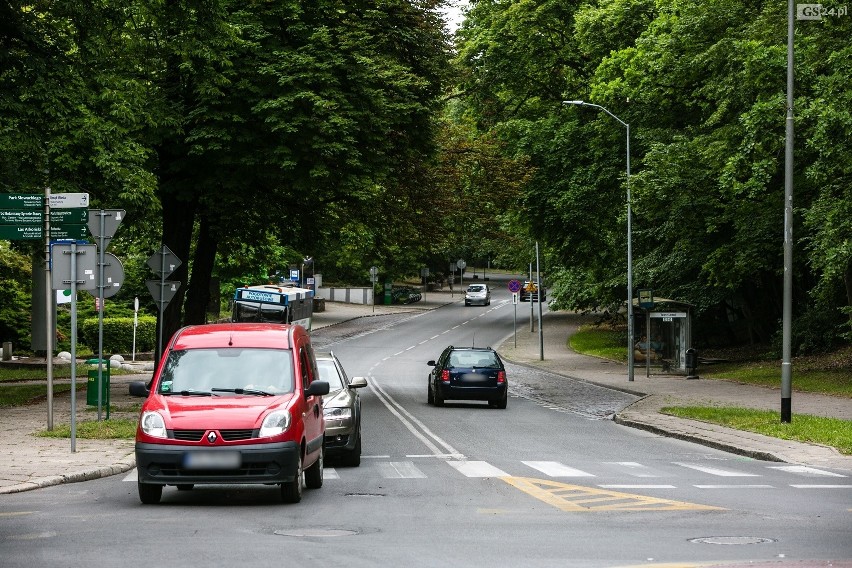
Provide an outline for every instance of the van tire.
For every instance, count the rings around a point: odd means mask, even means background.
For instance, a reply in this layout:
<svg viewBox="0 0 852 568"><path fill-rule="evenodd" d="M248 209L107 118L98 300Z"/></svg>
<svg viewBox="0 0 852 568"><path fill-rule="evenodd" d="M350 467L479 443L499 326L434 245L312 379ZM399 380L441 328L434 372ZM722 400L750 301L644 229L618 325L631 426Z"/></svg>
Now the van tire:
<svg viewBox="0 0 852 568"><path fill-rule="evenodd" d="M296 474L293 480L281 484L281 494L282 500L286 503L299 503L302 498L302 480L303 476L301 456L298 461Z"/></svg>
<svg viewBox="0 0 852 568"><path fill-rule="evenodd" d="M156 504L160 503L163 487L162 485L150 484L146 484L139 482L137 482L139 498L143 504Z"/></svg>

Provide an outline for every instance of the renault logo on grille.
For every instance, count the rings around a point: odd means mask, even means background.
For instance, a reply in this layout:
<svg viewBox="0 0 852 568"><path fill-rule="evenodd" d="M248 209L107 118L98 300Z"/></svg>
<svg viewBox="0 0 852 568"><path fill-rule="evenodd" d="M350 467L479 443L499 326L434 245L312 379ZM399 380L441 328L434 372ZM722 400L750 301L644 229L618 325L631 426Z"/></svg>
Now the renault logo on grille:
<svg viewBox="0 0 852 568"><path fill-rule="evenodd" d="M212 431L208 433L207 438L208 442L212 444L213 443L215 442L217 438L217 434Z"/></svg>

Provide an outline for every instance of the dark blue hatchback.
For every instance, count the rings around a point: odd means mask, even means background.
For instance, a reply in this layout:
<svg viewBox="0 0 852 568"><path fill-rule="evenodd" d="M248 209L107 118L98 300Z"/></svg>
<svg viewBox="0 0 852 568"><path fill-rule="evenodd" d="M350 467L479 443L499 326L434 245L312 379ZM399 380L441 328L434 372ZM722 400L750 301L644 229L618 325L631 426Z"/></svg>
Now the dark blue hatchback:
<svg viewBox="0 0 852 568"><path fill-rule="evenodd" d="M485 400L493 407L505 409L507 405L508 385L504 363L492 348L462 347L449 346L442 353L437 361L429 361L428 365L434 368L429 375L428 395L427 402L436 406L443 406L445 400Z"/></svg>

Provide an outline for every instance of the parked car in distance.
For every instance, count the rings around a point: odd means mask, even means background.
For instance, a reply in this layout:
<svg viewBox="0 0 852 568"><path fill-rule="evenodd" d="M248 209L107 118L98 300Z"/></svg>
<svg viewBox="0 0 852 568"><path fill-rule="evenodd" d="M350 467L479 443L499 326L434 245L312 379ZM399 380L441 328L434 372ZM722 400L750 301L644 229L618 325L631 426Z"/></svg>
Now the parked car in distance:
<svg viewBox="0 0 852 568"><path fill-rule="evenodd" d="M535 282L525 281L520 291L520 301L528 301L539 302L539 291ZM546 291L543 285L540 291L541 302L546 302Z"/></svg>
<svg viewBox="0 0 852 568"><path fill-rule="evenodd" d="M303 484L310 489L322 487L325 425L321 398L329 392L329 384L320 379L308 332L302 326L265 323L224 323L183 327L173 335L150 383L134 382L130 384L130 395L146 397L141 409L135 445L139 499L146 504L159 503L164 486L175 486L180 490L188 490L199 484L252 484L279 485L282 501L293 503L301 501Z"/></svg>
<svg viewBox="0 0 852 568"><path fill-rule="evenodd" d="M492 348L462 347L449 346L441 354L437 361L432 360L427 363L433 368L429 375L427 402L436 406L443 406L445 400L485 400L493 407L503 409L507 408L508 385L505 367L500 357Z"/></svg>
<svg viewBox="0 0 852 568"><path fill-rule="evenodd" d="M477 305L481 305L485 306L490 305L491 295L489 287L485 284L470 284L467 288L465 295L465 306Z"/></svg>
<svg viewBox="0 0 852 568"><path fill-rule="evenodd" d="M361 429L361 403L358 390L368 385L366 378L359 376L349 378L338 358L331 352L317 352L316 357L320 380L329 383L329 393L324 396L323 410L325 417L325 439L326 457L339 456L344 465L356 467L360 465L362 444Z"/></svg>

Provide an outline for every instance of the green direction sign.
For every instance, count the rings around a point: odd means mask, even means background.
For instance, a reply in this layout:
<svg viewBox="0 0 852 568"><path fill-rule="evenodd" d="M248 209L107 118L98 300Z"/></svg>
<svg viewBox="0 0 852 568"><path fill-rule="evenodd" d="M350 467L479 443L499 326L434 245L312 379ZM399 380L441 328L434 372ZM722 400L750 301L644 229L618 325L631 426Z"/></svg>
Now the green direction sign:
<svg viewBox="0 0 852 568"><path fill-rule="evenodd" d="M19 225L34 225L43 223L43 219L44 215L42 210L30 209L23 209L19 210L9 209L0 209L0 224Z"/></svg>
<svg viewBox="0 0 852 568"><path fill-rule="evenodd" d="M41 224L37 224L35 225L0 225L0 240L36 240L44 238L43 225Z"/></svg>
<svg viewBox="0 0 852 568"><path fill-rule="evenodd" d="M88 221L88 208L70 208L62 209L54 208L51 209L49 218L52 225L57 224L65 225L66 224L86 224Z"/></svg>
<svg viewBox="0 0 852 568"><path fill-rule="evenodd" d="M87 225L83 224L62 224L64 225L50 227L50 239L56 239L83 240L87 238Z"/></svg>
<svg viewBox="0 0 852 568"><path fill-rule="evenodd" d="M44 209L44 196L39 194L4 194L0 193L0 209Z"/></svg>

